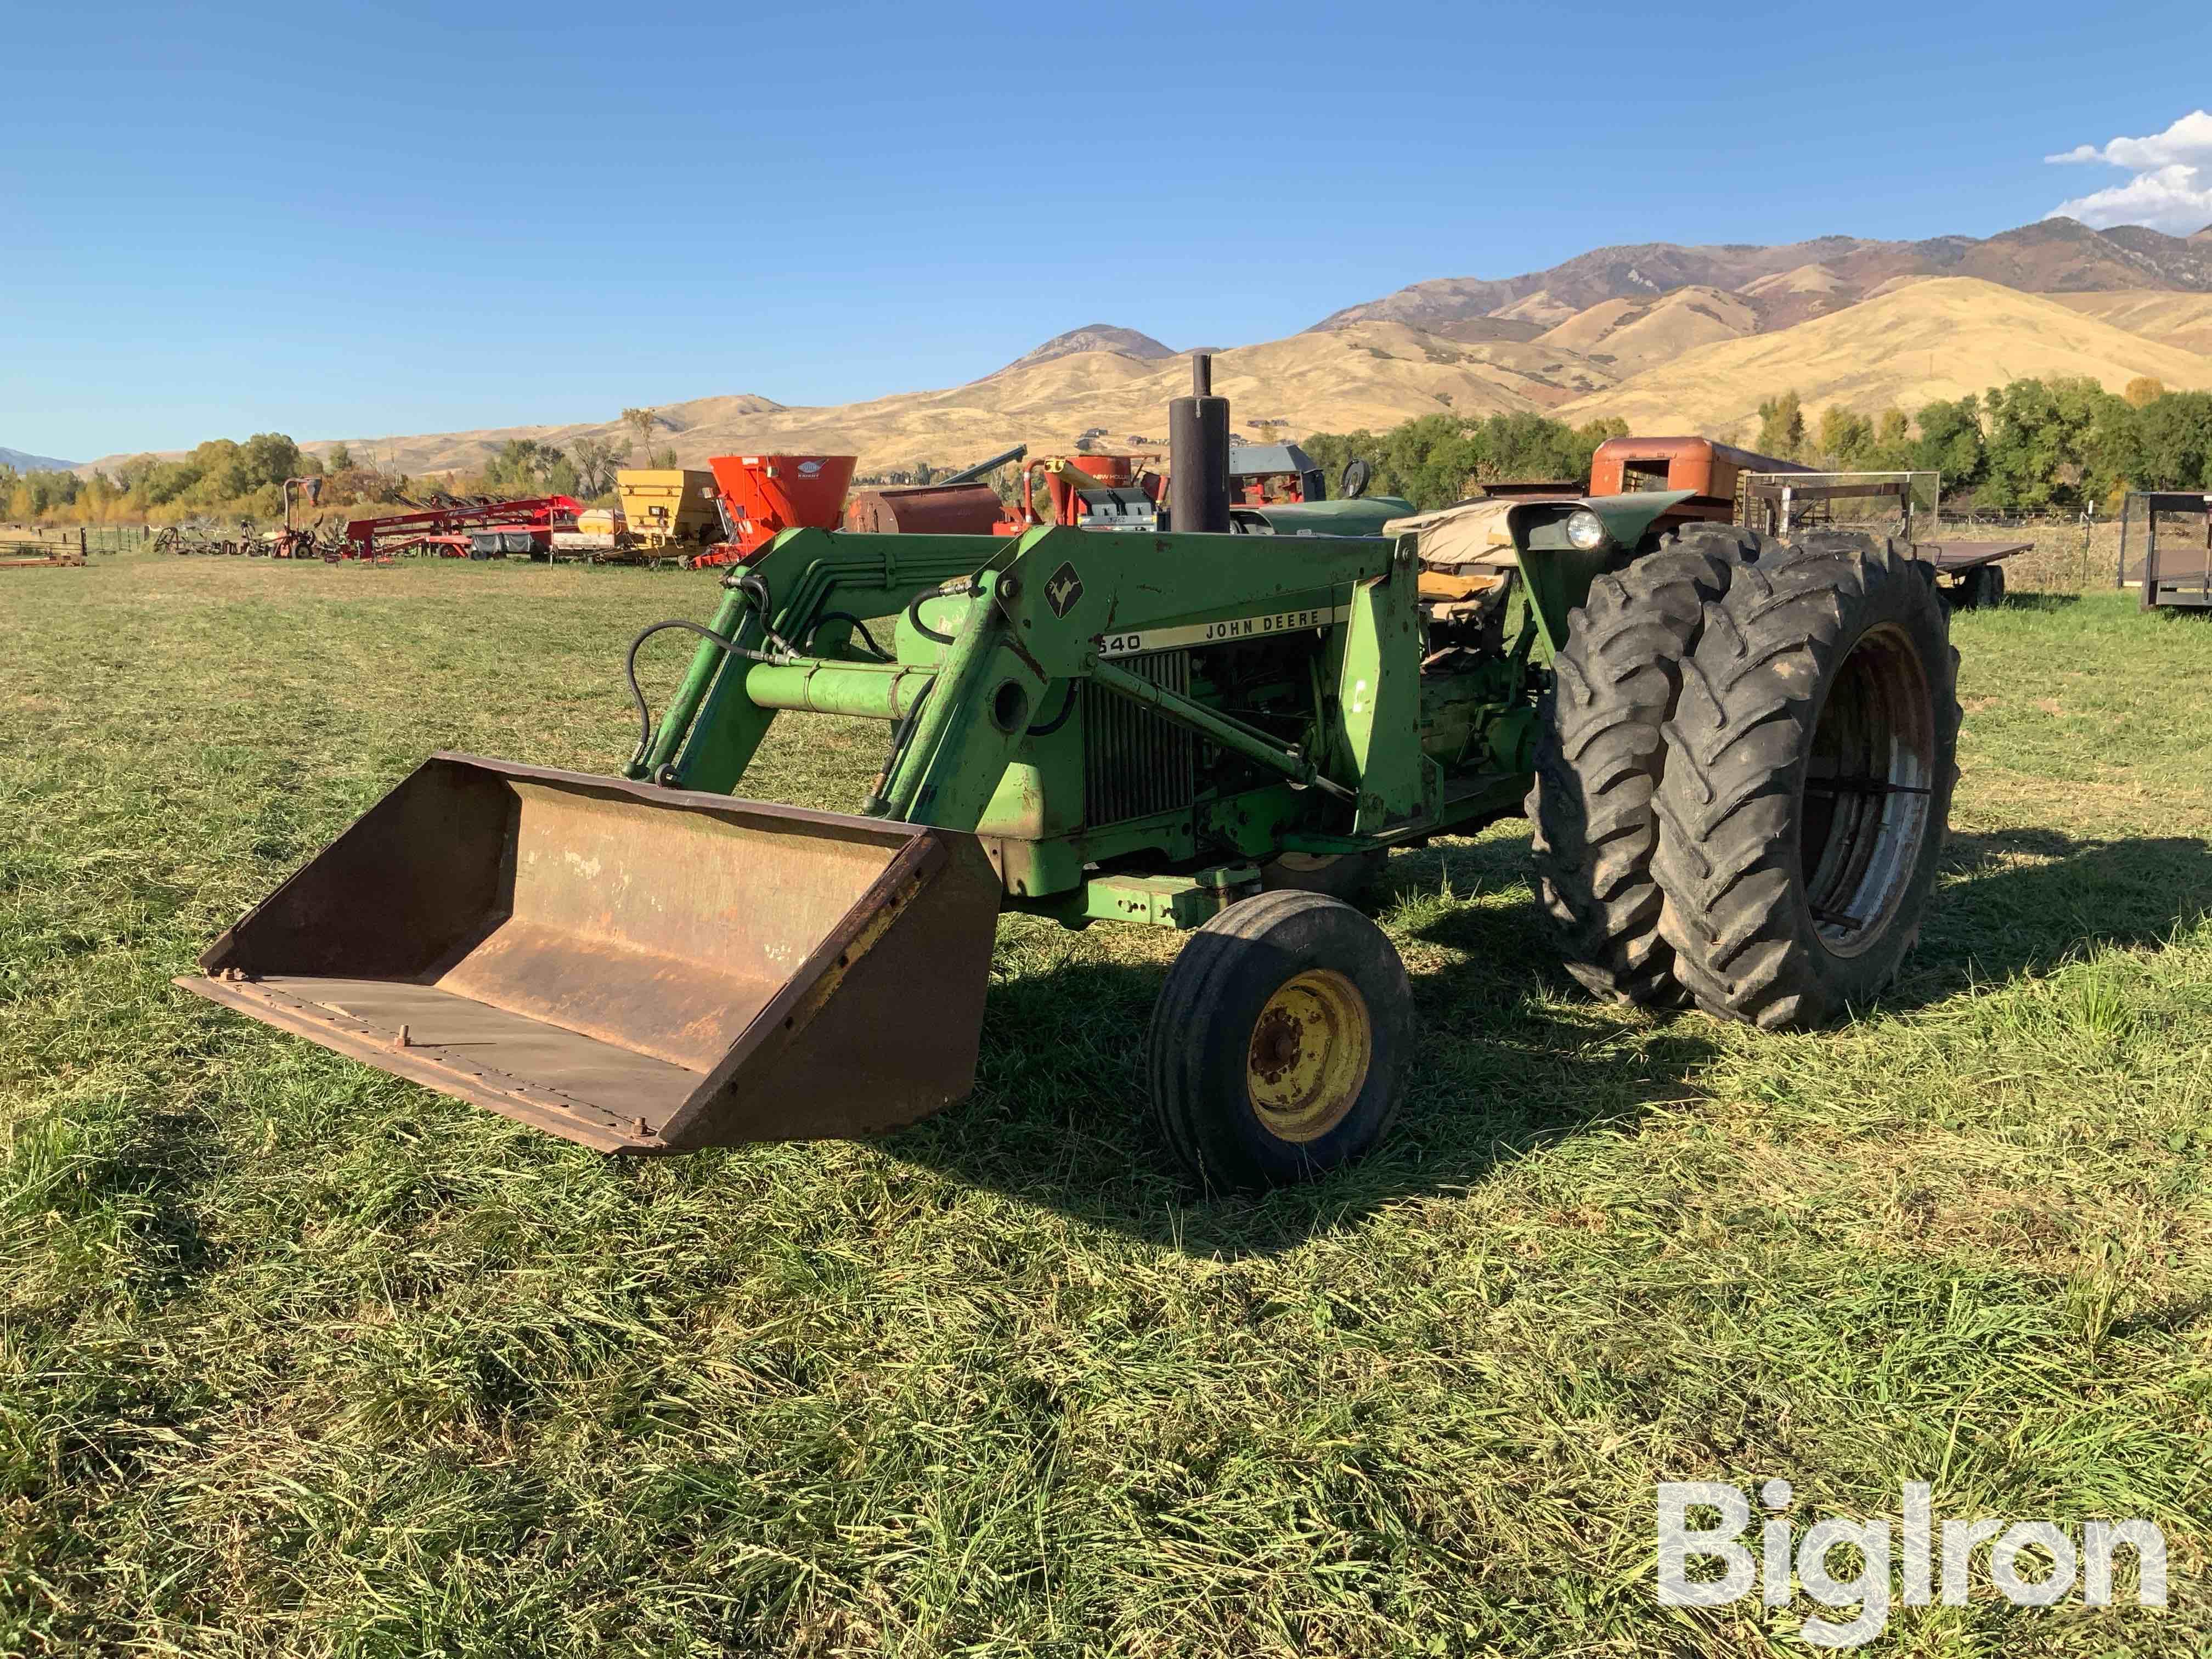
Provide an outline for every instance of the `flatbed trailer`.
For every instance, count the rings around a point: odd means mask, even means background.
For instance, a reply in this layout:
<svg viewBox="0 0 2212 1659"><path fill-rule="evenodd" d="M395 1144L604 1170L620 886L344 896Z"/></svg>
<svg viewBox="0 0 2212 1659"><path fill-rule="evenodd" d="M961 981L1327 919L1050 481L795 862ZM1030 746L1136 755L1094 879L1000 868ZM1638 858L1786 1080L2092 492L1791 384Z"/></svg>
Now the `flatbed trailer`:
<svg viewBox="0 0 2212 1659"><path fill-rule="evenodd" d="M2007 584L2001 562L2033 548L2033 541L1948 541L1915 543L1915 555L1935 568L1940 588L1957 608L1972 609L1993 606L2002 602Z"/></svg>
<svg viewBox="0 0 2212 1659"><path fill-rule="evenodd" d="M2139 589L2142 609L2168 608L2212 610L2212 493L2189 491L2144 491L2128 494L2123 507L2118 586ZM2201 516L2204 531L2201 541L2160 546L2157 520L2160 514ZM2145 508L2141 562L2132 566L2128 562L2133 518L2139 502Z"/></svg>
<svg viewBox="0 0 2212 1659"><path fill-rule="evenodd" d="M1920 520L1925 511L1931 524L1940 524L1941 475L1931 471L1820 471L1802 464L1740 450L1698 435L1615 438L1602 443L1593 455L1589 495L1607 496L1636 488L1665 488L1692 492L1669 515L1669 523L1734 523L1769 537L1785 538L1836 526L1833 515L1838 502L1893 504L1893 529L1936 574L1938 588L1954 608L1973 609L2001 604L2007 586L2001 562L2033 547L2032 541L1922 540ZM1519 497L1531 491L1565 498L1575 493L1572 486L1508 486L1494 488L1489 493Z"/></svg>

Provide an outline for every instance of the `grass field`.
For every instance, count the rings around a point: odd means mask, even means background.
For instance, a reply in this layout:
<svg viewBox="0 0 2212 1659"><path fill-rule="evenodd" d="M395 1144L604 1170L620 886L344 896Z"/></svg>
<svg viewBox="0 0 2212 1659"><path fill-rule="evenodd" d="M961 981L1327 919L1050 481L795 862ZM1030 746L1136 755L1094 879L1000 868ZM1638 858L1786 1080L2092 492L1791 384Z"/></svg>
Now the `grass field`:
<svg viewBox="0 0 2212 1659"><path fill-rule="evenodd" d="M137 557L0 575L0 1650L226 1653L1798 1653L1806 1607L1666 1610L1653 1597L1653 1483L1787 1477L1807 1514L1895 1515L1901 1480L1931 1480L1939 1516L2155 1519L2172 1549L2170 1607L2014 1609L1983 1589L1967 1607L1896 1611L1882 1652L2105 1655L2212 1651L2212 626L2103 595L2035 597L1962 618L1965 775L1941 901L1895 993L1848 1030L1784 1038L1593 1006L1551 964L1525 882L1522 826L1395 857L1375 898L1408 962L1424 1033L1407 1111L1384 1152L1355 1172L1257 1200L1197 1201L1173 1174L1142 1110L1135 1042L1173 942L1153 933L1004 923L975 1098L878 1146L804 1145L617 1164L380 1074L173 990L198 950L434 747L610 770L633 741L617 653L642 623L710 608L708 577L459 563L376 569ZM772 738L755 793L850 806L880 750L878 729L793 717Z"/></svg>

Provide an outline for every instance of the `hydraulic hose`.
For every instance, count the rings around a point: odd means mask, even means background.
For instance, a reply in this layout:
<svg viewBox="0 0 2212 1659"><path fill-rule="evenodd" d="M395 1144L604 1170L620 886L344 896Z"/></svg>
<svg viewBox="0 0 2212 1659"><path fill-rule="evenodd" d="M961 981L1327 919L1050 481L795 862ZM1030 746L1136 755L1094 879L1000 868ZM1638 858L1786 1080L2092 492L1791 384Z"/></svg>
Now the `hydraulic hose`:
<svg viewBox="0 0 2212 1659"><path fill-rule="evenodd" d="M926 599L945 595L951 585L941 586L925 589L915 595L907 610L906 619L916 631L929 640L940 644L951 644L955 635L934 629L921 619L920 607Z"/></svg>
<svg viewBox="0 0 2212 1659"><path fill-rule="evenodd" d="M730 584L752 604L759 617L767 642L775 649L788 656L799 654L793 647L776 632L772 620L774 612L769 590L763 577L757 572L748 570L742 573Z"/></svg>
<svg viewBox="0 0 2212 1659"><path fill-rule="evenodd" d="M862 619L848 611L833 611L823 613L808 633L805 642L805 654L815 654L814 641L821 628L830 623L841 621L848 623L864 642L876 661L889 664L896 659L893 654L885 652L872 636Z"/></svg>
<svg viewBox="0 0 2212 1659"><path fill-rule="evenodd" d="M639 650L646 641L659 632L672 629L688 630L714 644L725 653L763 663L775 663L779 658L738 645L732 639L689 619L672 619L654 623L641 630L631 642L626 656L625 672L628 686L641 721L641 738L632 761L633 766L642 766L650 754L654 733L650 708L638 681L636 665Z"/></svg>
<svg viewBox="0 0 2212 1659"><path fill-rule="evenodd" d="M918 723L923 708L935 685L934 679L924 686L903 720L894 723L884 762L862 805L862 815L872 817L882 816L890 803L884 793L900 753Z"/></svg>
<svg viewBox="0 0 2212 1659"><path fill-rule="evenodd" d="M1025 735L1033 738L1048 735L1063 726L1073 712L1079 696L1079 683L1072 677L1066 683L1066 691L1060 711L1048 722L1026 727Z"/></svg>

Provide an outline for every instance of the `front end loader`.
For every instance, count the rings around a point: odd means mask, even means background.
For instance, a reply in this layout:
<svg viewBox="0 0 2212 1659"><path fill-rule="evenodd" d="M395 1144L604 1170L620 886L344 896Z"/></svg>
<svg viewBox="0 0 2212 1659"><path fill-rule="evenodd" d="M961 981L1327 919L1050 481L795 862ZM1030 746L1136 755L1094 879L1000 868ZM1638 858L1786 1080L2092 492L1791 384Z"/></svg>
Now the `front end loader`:
<svg viewBox="0 0 2212 1659"><path fill-rule="evenodd" d="M1575 975L1603 994L1778 1025L1837 1018L1881 988L1918 927L1947 815L1957 720L1942 607L1909 560L1861 538L1793 546L1671 519L1680 493L1513 503L1369 536L1033 529L1016 538L788 531L729 583L710 621L662 623L698 637L684 684L616 778L438 754L206 951L187 988L390 1072L603 1151L633 1153L891 1130L956 1102L971 1087L996 920L1005 911L1185 931L1148 1035L1144 1070L1167 1144L1207 1183L1253 1186L1304 1178L1366 1152L1389 1124L1413 1040L1408 981L1387 936L1346 900L1386 853L1531 811L1540 890ZM849 815L755 802L736 793L774 721L806 712L873 719L886 732L882 768Z"/></svg>

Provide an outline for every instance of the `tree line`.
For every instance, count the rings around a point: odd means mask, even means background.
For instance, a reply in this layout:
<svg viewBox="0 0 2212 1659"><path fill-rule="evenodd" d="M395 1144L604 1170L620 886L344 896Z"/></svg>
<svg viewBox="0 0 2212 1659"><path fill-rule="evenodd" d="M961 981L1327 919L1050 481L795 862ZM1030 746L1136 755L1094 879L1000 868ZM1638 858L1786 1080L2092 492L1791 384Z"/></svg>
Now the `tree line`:
<svg viewBox="0 0 2212 1659"><path fill-rule="evenodd" d="M0 507L12 521L59 518L94 522L143 520L173 505L179 515L196 510L232 510L264 517L281 513L282 481L301 472L306 464L295 441L283 434L264 433L240 442L222 438L204 442L182 459L166 460L149 454L130 458L110 472L27 471L0 466Z"/></svg>
<svg viewBox="0 0 2212 1659"><path fill-rule="evenodd" d="M1334 485L1347 462L1362 458L1373 468L1369 493L1402 497L1425 510L1450 504L1489 483L1552 482L1582 486L1589 477L1592 453L1606 439L1629 434L1626 422L1607 418L1577 427L1525 411L1478 418L1438 414L1417 417L1379 434L1364 429L1345 434L1314 434L1300 444Z"/></svg>
<svg viewBox="0 0 2212 1659"><path fill-rule="evenodd" d="M2116 395L2089 378L2020 379L1959 399L1933 401L1910 415L1896 406L1869 416L1839 406L1809 411L1796 391L1779 392L1759 403L1755 429L1727 435L1762 454L1833 471L1940 471L1947 501L2033 512L2089 508L2113 514L2128 489L2212 490L2212 392L2170 391L2155 380L2138 378ZM1403 496L1424 509L1450 504L1491 482L1553 482L1586 486L1592 453L1607 437L1628 434L1626 423L1613 418L1578 426L1534 414L1497 415L1480 419L1440 414L1418 417L1381 433L1316 434L1302 445L1333 477L1355 456L1371 462L1374 492Z"/></svg>
<svg viewBox="0 0 2212 1659"><path fill-rule="evenodd" d="M2015 380L1978 395L1929 403L1910 417L1895 407L1870 416L1833 406L1813 418L1793 390L1762 401L1750 447L1765 454L1839 471L1940 470L1946 500L2027 512L2094 508L2112 515L2129 489L2212 490L2212 392L2170 391L2154 378L2138 377L2116 395L2089 377Z"/></svg>
<svg viewBox="0 0 2212 1659"><path fill-rule="evenodd" d="M256 434L244 441L210 439L178 459L144 453L106 470L20 471L0 465L0 516L12 521L157 522L202 516L271 520L283 516L283 485L289 477L319 479L319 510L367 505L403 505L416 495L438 491L458 495L532 496L556 494L612 502L617 471L642 448L645 465L672 468L678 465L672 447L654 450L650 441L661 421L656 410L634 407L619 417L632 436L623 441L585 437L564 447L529 439L507 441L479 467L418 478L379 466L341 441L322 455L305 453L292 438L282 433Z"/></svg>
<svg viewBox="0 0 2212 1659"><path fill-rule="evenodd" d="M1793 390L1772 395L1759 404L1755 432L1734 434L1761 453L1836 471L1940 471L1947 501L2029 512L2093 508L2112 514L2127 489L2212 490L2212 392L2170 391L2154 379L2137 378L2116 395L2089 378L2018 379L1981 394L1867 415L1834 405L1814 414ZM620 417L628 440L582 438L563 447L528 439L507 441L477 470L417 481L359 460L343 442L322 456L308 455L281 432L205 441L181 459L136 456L105 473L0 471L0 514L15 521L142 522L206 514L271 520L283 515L282 482L294 476L321 477L323 508L400 501L436 488L456 495L565 495L611 501L617 471L642 450L642 465L675 467L673 447L653 448L657 411L629 408ZM1494 481L1585 484L1595 447L1629 430L1618 418L1574 425L1530 412L1472 418L1442 413L1414 418L1387 430L1311 434L1302 446L1334 480L1354 457L1371 464L1373 493L1403 496L1424 509L1449 504ZM932 469L919 461L905 476L927 481Z"/></svg>

